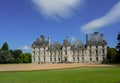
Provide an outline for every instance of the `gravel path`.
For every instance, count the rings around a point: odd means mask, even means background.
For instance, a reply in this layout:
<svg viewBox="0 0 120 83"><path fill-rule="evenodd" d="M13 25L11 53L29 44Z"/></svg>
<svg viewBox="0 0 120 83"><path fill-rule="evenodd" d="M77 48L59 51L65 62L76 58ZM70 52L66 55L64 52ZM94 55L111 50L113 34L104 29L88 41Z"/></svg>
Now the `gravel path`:
<svg viewBox="0 0 120 83"><path fill-rule="evenodd" d="M113 65L99 64L85 64L73 63L71 64L0 64L0 71L23 71L36 70L52 69L57 69L68 68L81 67L110 67Z"/></svg>

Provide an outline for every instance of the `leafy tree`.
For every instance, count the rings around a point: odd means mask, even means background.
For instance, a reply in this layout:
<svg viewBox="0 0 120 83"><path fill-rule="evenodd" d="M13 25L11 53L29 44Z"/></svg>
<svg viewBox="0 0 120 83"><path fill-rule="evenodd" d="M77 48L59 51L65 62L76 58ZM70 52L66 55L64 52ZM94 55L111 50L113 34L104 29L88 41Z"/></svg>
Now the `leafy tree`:
<svg viewBox="0 0 120 83"><path fill-rule="evenodd" d="M22 54L23 59L23 63L28 63L29 62L28 57L26 54Z"/></svg>
<svg viewBox="0 0 120 83"><path fill-rule="evenodd" d="M107 51L107 58L110 64L111 63L116 63L117 61L116 62L117 56L117 52L115 48L109 48L108 46Z"/></svg>
<svg viewBox="0 0 120 83"><path fill-rule="evenodd" d="M8 46L7 42L5 42L2 47L1 50L9 50L9 46Z"/></svg>
<svg viewBox="0 0 120 83"><path fill-rule="evenodd" d="M1 50L3 51L0 51L0 63L13 63L14 61L14 59L12 55L9 51L5 50Z"/></svg>
<svg viewBox="0 0 120 83"><path fill-rule="evenodd" d="M10 51L14 58L16 63L18 63L18 61L17 61L19 57L22 53L22 51L20 50L10 50Z"/></svg>
<svg viewBox="0 0 120 83"><path fill-rule="evenodd" d="M28 63L31 63L32 59L31 61L32 56L31 53L25 53L28 58Z"/></svg>
<svg viewBox="0 0 120 83"><path fill-rule="evenodd" d="M120 53L120 31L118 34L117 41L118 39L118 43L116 47L116 48Z"/></svg>
<svg viewBox="0 0 120 83"><path fill-rule="evenodd" d="M116 47L118 55L117 53L117 62L120 63L120 32L119 32L117 37L118 43Z"/></svg>

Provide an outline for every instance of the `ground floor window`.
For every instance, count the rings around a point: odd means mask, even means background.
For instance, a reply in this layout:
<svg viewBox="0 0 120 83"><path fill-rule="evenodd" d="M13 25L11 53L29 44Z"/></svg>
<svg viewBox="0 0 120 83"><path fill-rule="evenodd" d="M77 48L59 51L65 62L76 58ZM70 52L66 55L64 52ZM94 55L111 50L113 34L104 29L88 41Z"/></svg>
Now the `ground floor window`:
<svg viewBox="0 0 120 83"><path fill-rule="evenodd" d="M58 59L60 63L60 56Z"/></svg>
<svg viewBox="0 0 120 83"><path fill-rule="evenodd" d="M46 63L46 58L44 58L44 63Z"/></svg>
<svg viewBox="0 0 120 83"><path fill-rule="evenodd" d="M98 57L96 57L96 61L98 61Z"/></svg>
<svg viewBox="0 0 120 83"><path fill-rule="evenodd" d="M75 57L73 57L73 61L75 61Z"/></svg>
<svg viewBox="0 0 120 83"><path fill-rule="evenodd" d="M55 63L56 62L56 58L54 58Z"/></svg>
<svg viewBox="0 0 120 83"><path fill-rule="evenodd" d="M80 61L79 57L77 57L78 63Z"/></svg>
<svg viewBox="0 0 120 83"><path fill-rule="evenodd" d="M50 62L52 62L52 56L50 59Z"/></svg>
<svg viewBox="0 0 120 83"><path fill-rule="evenodd" d="M90 58L90 61L92 61L92 58Z"/></svg>
<svg viewBox="0 0 120 83"><path fill-rule="evenodd" d="M103 62L105 62L105 57L103 57Z"/></svg>
<svg viewBox="0 0 120 83"><path fill-rule="evenodd" d="M84 62L84 57L82 57L82 62Z"/></svg>

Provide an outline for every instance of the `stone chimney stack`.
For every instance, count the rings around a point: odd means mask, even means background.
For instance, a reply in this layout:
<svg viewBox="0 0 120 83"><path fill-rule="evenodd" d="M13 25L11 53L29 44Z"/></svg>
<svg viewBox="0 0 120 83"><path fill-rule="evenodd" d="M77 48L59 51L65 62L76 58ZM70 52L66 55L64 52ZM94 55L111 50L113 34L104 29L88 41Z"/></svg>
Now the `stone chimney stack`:
<svg viewBox="0 0 120 83"><path fill-rule="evenodd" d="M88 34L86 34L86 45L88 42Z"/></svg>
<svg viewBox="0 0 120 83"><path fill-rule="evenodd" d="M50 38L48 36L48 43L50 47Z"/></svg>

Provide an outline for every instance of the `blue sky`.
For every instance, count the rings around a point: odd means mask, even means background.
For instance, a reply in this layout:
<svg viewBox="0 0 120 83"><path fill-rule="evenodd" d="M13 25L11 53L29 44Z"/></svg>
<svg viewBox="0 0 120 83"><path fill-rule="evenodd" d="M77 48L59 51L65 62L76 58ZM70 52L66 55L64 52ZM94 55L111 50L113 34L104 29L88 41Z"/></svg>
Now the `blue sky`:
<svg viewBox="0 0 120 83"><path fill-rule="evenodd" d="M46 37L50 37L51 41L52 42L59 41L61 44L65 37L67 36L73 40L73 42L76 40L82 40L84 44L85 42L85 33L89 33L90 34L95 31L97 31L104 34L104 36L108 43L108 46L113 47L115 47L117 42L116 38L118 33L120 30L120 0L0 0L0 45L1 47L4 42L8 42L10 49L21 49L25 52L30 51L30 48L32 44L36 39L38 37L41 35L45 35Z"/></svg>

